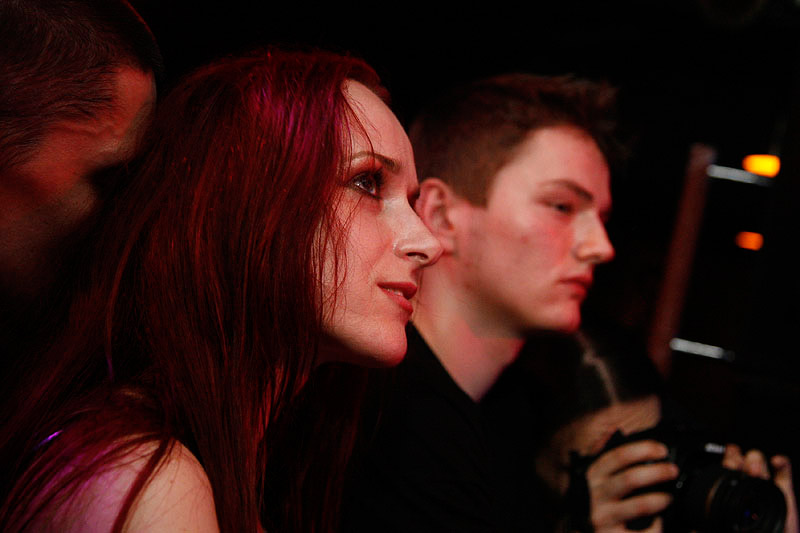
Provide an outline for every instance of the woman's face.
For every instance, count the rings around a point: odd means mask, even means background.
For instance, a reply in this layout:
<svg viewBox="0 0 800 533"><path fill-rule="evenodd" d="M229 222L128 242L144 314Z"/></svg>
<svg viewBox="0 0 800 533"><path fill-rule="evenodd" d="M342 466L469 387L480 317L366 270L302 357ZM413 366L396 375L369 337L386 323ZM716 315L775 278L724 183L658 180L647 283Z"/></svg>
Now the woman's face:
<svg viewBox="0 0 800 533"><path fill-rule="evenodd" d="M363 129L355 128L351 131L350 170L335 216L345 229L345 248L337 280L334 257L327 256L324 267L325 318L324 329L330 341L323 351L325 360L343 360L371 366L385 366L400 363L406 351L405 327L413 311L413 298L418 288L422 268L435 262L441 253L441 246L417 216L412 207L418 193L418 186L411 145L401 125L383 101L364 85L350 80L344 87L345 95Z"/></svg>

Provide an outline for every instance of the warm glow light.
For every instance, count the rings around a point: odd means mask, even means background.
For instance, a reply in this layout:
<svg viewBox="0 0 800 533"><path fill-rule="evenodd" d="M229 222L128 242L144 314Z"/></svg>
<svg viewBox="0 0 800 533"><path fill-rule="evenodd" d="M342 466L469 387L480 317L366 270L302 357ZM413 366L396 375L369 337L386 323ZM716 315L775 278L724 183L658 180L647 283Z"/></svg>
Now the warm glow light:
<svg viewBox="0 0 800 533"><path fill-rule="evenodd" d="M773 177L777 175L780 169L780 160L777 156L765 154L753 154L745 157L743 161L743 168L752 173L767 177Z"/></svg>
<svg viewBox="0 0 800 533"><path fill-rule="evenodd" d="M740 232L736 237L736 244L741 248L755 251L760 250L763 245L763 237L761 234L753 232Z"/></svg>

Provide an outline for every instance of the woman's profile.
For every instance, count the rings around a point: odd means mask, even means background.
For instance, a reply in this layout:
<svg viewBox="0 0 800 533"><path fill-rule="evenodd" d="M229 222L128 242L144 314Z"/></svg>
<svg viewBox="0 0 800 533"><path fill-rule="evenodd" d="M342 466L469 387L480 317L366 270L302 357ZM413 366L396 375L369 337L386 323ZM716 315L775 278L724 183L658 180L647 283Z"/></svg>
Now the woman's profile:
<svg viewBox="0 0 800 533"><path fill-rule="evenodd" d="M324 52L269 51L219 60L184 78L161 105L147 146L131 177L102 216L91 271L77 291L68 328L47 352L33 356L15 391L12 418L0 436L0 456L8 473L3 485L0 529L78 531L190 530L194 531L329 530L335 528L339 483L353 438L362 370L349 364L384 366L399 363L406 350L405 331L421 269L439 258L440 246L411 209L418 187L410 145L400 124L385 104L385 92L373 70L360 60ZM269 463L273 449L282 457L279 465Z"/></svg>

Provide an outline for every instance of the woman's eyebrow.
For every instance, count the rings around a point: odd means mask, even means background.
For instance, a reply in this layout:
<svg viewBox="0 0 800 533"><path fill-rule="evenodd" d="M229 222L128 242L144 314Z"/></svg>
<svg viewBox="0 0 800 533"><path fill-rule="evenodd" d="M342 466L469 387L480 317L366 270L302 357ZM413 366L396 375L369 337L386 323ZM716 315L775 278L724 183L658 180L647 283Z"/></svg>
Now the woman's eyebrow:
<svg viewBox="0 0 800 533"><path fill-rule="evenodd" d="M351 155L351 160L354 160L366 157L371 157L381 162L390 172L396 173L400 170L402 166L400 162L394 159L375 152L367 151L361 151Z"/></svg>

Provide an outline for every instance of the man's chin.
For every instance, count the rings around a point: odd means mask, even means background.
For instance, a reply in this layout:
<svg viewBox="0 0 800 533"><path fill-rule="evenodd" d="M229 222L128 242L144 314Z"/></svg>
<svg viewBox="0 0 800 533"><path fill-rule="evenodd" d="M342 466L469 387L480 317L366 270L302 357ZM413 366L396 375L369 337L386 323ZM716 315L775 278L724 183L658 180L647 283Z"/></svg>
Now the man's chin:
<svg viewBox="0 0 800 533"><path fill-rule="evenodd" d="M555 318L551 321L550 326L544 329L560 333L569 334L577 332L581 324L581 316L579 311L568 313Z"/></svg>

